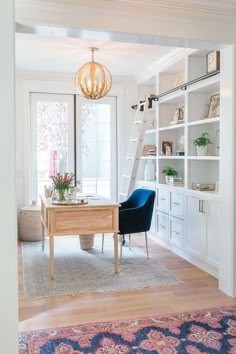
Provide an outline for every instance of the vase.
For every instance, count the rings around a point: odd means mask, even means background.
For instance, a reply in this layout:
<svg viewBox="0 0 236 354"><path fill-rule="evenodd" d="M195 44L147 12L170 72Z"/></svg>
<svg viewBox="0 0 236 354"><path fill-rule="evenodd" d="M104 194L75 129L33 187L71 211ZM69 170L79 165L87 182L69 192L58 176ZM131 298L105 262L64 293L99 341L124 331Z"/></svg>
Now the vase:
<svg viewBox="0 0 236 354"><path fill-rule="evenodd" d="M200 156L206 156L207 154L207 146L197 146L197 155Z"/></svg>
<svg viewBox="0 0 236 354"><path fill-rule="evenodd" d="M145 165L144 174L144 180L148 181L152 181L155 180L155 166L154 162L150 159L151 160L147 160Z"/></svg>
<svg viewBox="0 0 236 354"><path fill-rule="evenodd" d="M165 175L165 180L166 184L171 185L169 184L173 184L174 178L173 176Z"/></svg>
<svg viewBox="0 0 236 354"><path fill-rule="evenodd" d="M68 190L63 188L59 188L61 189L56 189L57 195L57 201L62 202L66 200L66 197Z"/></svg>

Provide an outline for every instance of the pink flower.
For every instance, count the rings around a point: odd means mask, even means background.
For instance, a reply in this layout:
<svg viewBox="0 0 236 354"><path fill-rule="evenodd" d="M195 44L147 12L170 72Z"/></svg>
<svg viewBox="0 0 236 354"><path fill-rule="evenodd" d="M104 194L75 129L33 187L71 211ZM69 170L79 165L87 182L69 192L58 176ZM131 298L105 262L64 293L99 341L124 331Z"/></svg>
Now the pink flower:
<svg viewBox="0 0 236 354"><path fill-rule="evenodd" d="M64 343L62 343L58 345L55 349L55 354L82 354L84 353L73 349L72 346L69 345Z"/></svg>
<svg viewBox="0 0 236 354"><path fill-rule="evenodd" d="M232 320L229 320L228 322L228 326L229 326L227 330L227 333L233 336L235 336L236 334L236 321Z"/></svg>
<svg viewBox="0 0 236 354"><path fill-rule="evenodd" d="M105 337L101 339L99 343L100 346L96 349L94 353L97 354L127 354L131 351L130 350L128 346L117 343L112 339Z"/></svg>
<svg viewBox="0 0 236 354"><path fill-rule="evenodd" d="M176 354L177 352L175 348L179 345L180 341L176 337L166 336L160 332L151 329L147 336L148 338L140 343L140 347L146 350L155 350L162 354Z"/></svg>
<svg viewBox="0 0 236 354"><path fill-rule="evenodd" d="M50 176L51 180L52 179L54 186L55 189L69 189L72 183L74 178L74 174L72 173L65 172L63 177L59 172L56 176Z"/></svg>
<svg viewBox="0 0 236 354"><path fill-rule="evenodd" d="M208 354L205 352L203 352L199 350L199 349L192 345L187 345L189 346L186 346L187 353L192 354Z"/></svg>
<svg viewBox="0 0 236 354"><path fill-rule="evenodd" d="M190 334L186 337L191 341L201 343L202 343L206 346L213 349L220 350L221 348L221 344L219 340L222 339L222 334L215 331L207 330L203 327L196 325L192 325L190 329Z"/></svg>

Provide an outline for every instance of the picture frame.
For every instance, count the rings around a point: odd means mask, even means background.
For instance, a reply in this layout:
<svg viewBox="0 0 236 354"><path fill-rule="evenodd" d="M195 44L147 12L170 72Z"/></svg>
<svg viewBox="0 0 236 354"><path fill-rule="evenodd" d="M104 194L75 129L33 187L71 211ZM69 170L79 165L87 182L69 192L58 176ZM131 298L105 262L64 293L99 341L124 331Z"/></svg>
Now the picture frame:
<svg viewBox="0 0 236 354"><path fill-rule="evenodd" d="M183 122L184 120L184 110L183 108L185 107L180 107L176 109L174 113L173 120L174 121L177 123L179 122Z"/></svg>
<svg viewBox="0 0 236 354"><path fill-rule="evenodd" d="M211 96L210 95L209 106L208 117L206 118L212 118L221 116L220 115L220 94L216 94Z"/></svg>
<svg viewBox="0 0 236 354"><path fill-rule="evenodd" d="M181 107L177 108L174 112L174 113L172 121L170 121L169 125L179 124L184 122L184 107Z"/></svg>
<svg viewBox="0 0 236 354"><path fill-rule="evenodd" d="M184 85L185 78L185 74L184 72L180 72L178 73L177 73L175 77L174 88L175 88L182 85L183 83Z"/></svg>
<svg viewBox="0 0 236 354"><path fill-rule="evenodd" d="M210 52L207 56L207 73L209 73L220 70L220 51L212 51L214 52Z"/></svg>
<svg viewBox="0 0 236 354"><path fill-rule="evenodd" d="M162 154L166 156L171 156L172 154L173 146L173 142L171 141L162 141L161 145L162 149Z"/></svg>

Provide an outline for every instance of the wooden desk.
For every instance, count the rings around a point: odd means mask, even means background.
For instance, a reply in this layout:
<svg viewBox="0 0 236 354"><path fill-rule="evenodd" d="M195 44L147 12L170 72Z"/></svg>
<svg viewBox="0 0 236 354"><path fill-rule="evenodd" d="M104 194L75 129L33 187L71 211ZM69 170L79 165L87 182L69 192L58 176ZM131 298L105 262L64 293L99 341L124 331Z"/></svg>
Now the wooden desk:
<svg viewBox="0 0 236 354"><path fill-rule="evenodd" d="M118 234L119 230L118 223L118 216L119 204L98 196L94 196L94 199L88 199L88 204L80 205L56 205L52 204L51 198L46 198L40 195L41 201L41 210L42 232L42 249L44 250L45 233L46 229L49 237L50 263L50 276L52 280L54 277L54 236L77 235L81 234L84 235L89 235L97 233L114 233L114 263L115 273L118 273Z"/></svg>

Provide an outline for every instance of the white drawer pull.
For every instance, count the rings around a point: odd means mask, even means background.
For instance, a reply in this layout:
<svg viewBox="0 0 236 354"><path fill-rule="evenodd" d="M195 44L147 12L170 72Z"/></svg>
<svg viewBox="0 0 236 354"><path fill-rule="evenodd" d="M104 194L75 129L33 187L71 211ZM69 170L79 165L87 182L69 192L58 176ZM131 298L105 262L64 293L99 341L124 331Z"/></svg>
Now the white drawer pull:
<svg viewBox="0 0 236 354"><path fill-rule="evenodd" d="M173 205L180 205L180 203L178 202L173 202Z"/></svg>
<svg viewBox="0 0 236 354"><path fill-rule="evenodd" d="M167 199L163 198L160 197L160 201L161 200L165 201Z"/></svg>
<svg viewBox="0 0 236 354"><path fill-rule="evenodd" d="M176 231L172 231L177 235L181 234L180 233Z"/></svg>
<svg viewBox="0 0 236 354"><path fill-rule="evenodd" d="M162 225L161 223L160 226L162 228L166 228L166 226Z"/></svg>

